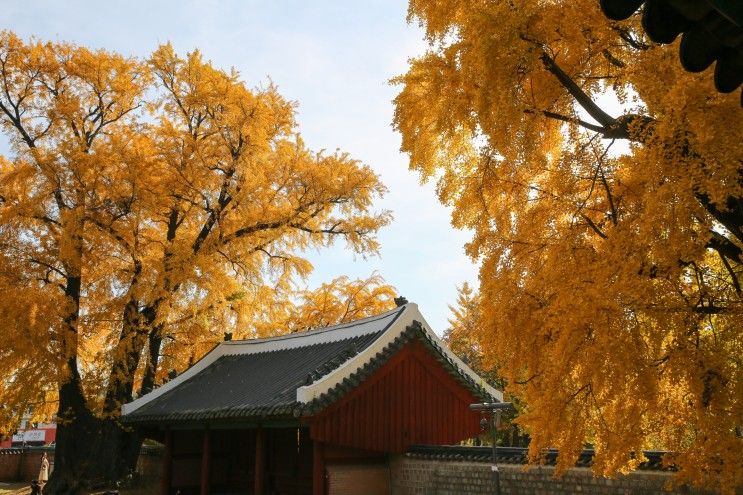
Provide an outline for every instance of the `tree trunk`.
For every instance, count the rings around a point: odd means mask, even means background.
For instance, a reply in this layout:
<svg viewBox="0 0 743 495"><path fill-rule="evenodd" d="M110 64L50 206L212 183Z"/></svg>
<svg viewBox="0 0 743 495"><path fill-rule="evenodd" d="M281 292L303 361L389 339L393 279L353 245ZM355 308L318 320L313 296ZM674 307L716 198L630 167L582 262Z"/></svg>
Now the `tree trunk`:
<svg viewBox="0 0 743 495"><path fill-rule="evenodd" d="M159 363L159 355L162 342L162 338L160 334L160 329L154 329L150 332L149 339L149 351L141 389L141 395L148 393L154 389L157 368Z"/></svg>
<svg viewBox="0 0 743 495"><path fill-rule="evenodd" d="M77 351L78 339L77 326L81 293L81 282L79 266L73 258L72 268L67 270L68 274L65 293L70 306L62 328L61 340L65 366L63 370L66 374L59 388L59 403L57 415L57 427L54 470L45 489L49 494L68 494L77 493L81 487L81 481L92 476L93 458L92 453L96 451L100 443L100 422L89 409L83 391L77 360Z"/></svg>
<svg viewBox="0 0 743 495"><path fill-rule="evenodd" d="M115 353L116 358L111 368L110 380L104 403L103 419L98 420L100 441L96 443L91 462L83 475L85 480L112 483L123 478L136 467L136 463L144 438L137 430L122 424L120 420L120 407L133 399L134 377L146 344L149 340L149 349L146 355L145 373L139 395L146 393L154 388L155 372L158 364L161 339L156 335L158 329L152 329L156 312L149 307L139 312L137 302L131 299L124 309L122 331Z"/></svg>
<svg viewBox="0 0 743 495"><path fill-rule="evenodd" d="M122 327L119 340L113 354L114 358L109 375L109 380L103 408L104 417L118 417L121 405L132 400L134 379L146 341L150 321L139 310L139 300L130 292L122 313ZM132 288L137 286L142 269L142 263L136 258L131 283Z"/></svg>
<svg viewBox="0 0 743 495"><path fill-rule="evenodd" d="M86 488L93 488L99 485L110 485L121 479L135 467L143 439L137 431L122 426L118 418L97 418L88 410L81 396L65 384L67 388L65 393L67 410L75 410L74 421L58 422L54 470L44 493L58 495L75 494Z"/></svg>
<svg viewBox="0 0 743 495"><path fill-rule="evenodd" d="M133 393L134 379L146 341L147 327L142 325L141 314L138 310L138 302L132 298L124 308L122 322L122 329L119 341L114 352L114 362L112 363L103 411L104 416L114 418L119 416L120 409L123 404L129 402L133 399Z"/></svg>
<svg viewBox="0 0 743 495"><path fill-rule="evenodd" d="M101 421L101 443L96 454L96 464L100 465L96 471L103 480L108 483L113 483L124 478L129 473L135 469L138 456L144 439L138 431L132 428L121 424L118 419L110 418Z"/></svg>
<svg viewBox="0 0 743 495"><path fill-rule="evenodd" d="M58 413L54 471L45 489L46 494L73 494L95 485L112 483L122 478L135 466L143 438L133 429L124 427L120 422L120 406L132 399L133 381L146 340L147 332L143 327L136 301L130 301L124 309L122 333L115 352L115 359L112 365L109 384L104 403L103 418L97 418L89 409L85 399L77 366L76 348L77 342L76 325L77 313L69 315L66 320L66 342L68 381L61 386L59 391L60 399ZM69 279L67 293L71 300L79 301L79 280Z"/></svg>
<svg viewBox="0 0 743 495"><path fill-rule="evenodd" d="M122 330L110 372L110 379L106 392L102 418L96 418L88 408L84 396L77 367L76 356L68 365L72 379L61 387L57 441L54 472L45 490L46 494L73 494L92 485L112 483L122 478L135 467L143 439L141 433L120 423L120 406L133 398L134 377L147 342L149 347L145 356L146 360L144 376L139 395L147 393L154 388L162 340L161 334L162 328L153 328L157 311L156 307L148 306L139 312L137 300L130 300L124 308ZM76 316L69 320L76 321Z"/></svg>
<svg viewBox="0 0 743 495"><path fill-rule="evenodd" d="M88 408L82 392L79 376L76 372L74 377L60 387L59 393L60 397L57 424L54 470L44 491L48 494L71 494L78 493L85 484L85 480L93 479L98 477L98 467L94 455L101 443L101 429L100 420L95 417Z"/></svg>
<svg viewBox="0 0 743 495"><path fill-rule="evenodd" d="M133 399L134 378L147 340L147 327L143 325L142 316L138 309L138 301L131 299L124 308L122 322L122 330L119 341L114 352L114 361L111 367L103 410L103 417L100 421L100 429L101 441L94 458L98 467L92 471L105 482L114 482L121 479L136 467L136 462L143 439L141 435L134 429L121 424L120 419L121 406Z"/></svg>

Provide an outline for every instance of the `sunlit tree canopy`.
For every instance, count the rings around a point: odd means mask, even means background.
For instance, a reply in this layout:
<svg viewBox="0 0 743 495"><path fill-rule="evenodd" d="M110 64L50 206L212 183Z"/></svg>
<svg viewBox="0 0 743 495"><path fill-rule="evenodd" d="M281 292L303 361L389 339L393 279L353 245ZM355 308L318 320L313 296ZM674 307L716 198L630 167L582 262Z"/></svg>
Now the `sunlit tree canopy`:
<svg viewBox="0 0 743 495"><path fill-rule="evenodd" d="M413 168L426 180L436 180L439 200L453 208L453 225L474 231L467 253L481 264L476 340L490 366L498 365L512 393L526 405L518 421L531 434L530 456L536 460L544 447L560 448L559 469L571 467L587 441L595 447L594 471L608 475L637 466L641 449L660 448L676 452L668 461L679 466L677 480L719 486L728 491L743 483L741 426L743 422L741 283L743 235L743 115L736 95L715 93L711 71L687 74L677 61L677 45L659 46L647 39L636 18L616 23L605 18L596 0L567 1L411 0L408 18L424 27L430 50L410 63L409 71L394 81L399 85L394 122Z"/></svg>
<svg viewBox="0 0 743 495"><path fill-rule="evenodd" d="M73 489L80 476L116 477L117 473L86 473L85 455L95 456L104 469L122 464L91 453L64 451L66 445L101 433L100 419L117 419L121 404L157 385L171 369L181 371L229 333L238 339L303 329L390 306L392 290L377 275L366 281L335 280L315 293L303 289L302 280L313 270L304 253L342 242L357 254L370 255L378 252L377 231L391 220L390 212L374 210L373 201L386 191L375 172L343 152L319 153L308 149L297 131L294 103L283 98L272 85L250 89L236 72L217 69L197 51L182 56L163 44L146 61L60 42L24 41L8 31L0 33L0 124L12 152L0 159L0 317L4 345L0 347L0 433L10 432L29 405L38 414L57 414L59 426L57 441L56 490ZM349 311L326 312L322 321L309 306L324 308L322 298L339 307L344 303ZM103 455L118 455L123 449L109 436Z"/></svg>

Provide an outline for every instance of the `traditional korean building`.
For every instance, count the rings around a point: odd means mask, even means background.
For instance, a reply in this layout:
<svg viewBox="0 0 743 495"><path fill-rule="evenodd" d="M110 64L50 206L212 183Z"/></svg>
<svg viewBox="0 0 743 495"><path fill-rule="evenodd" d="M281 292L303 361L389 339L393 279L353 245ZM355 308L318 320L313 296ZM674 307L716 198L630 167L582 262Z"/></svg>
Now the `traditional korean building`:
<svg viewBox="0 0 743 495"><path fill-rule="evenodd" d="M161 494L239 493L244 494L303 493L319 495L327 492L328 473L337 465L354 466L368 492L383 494L388 483L385 468L389 454L405 452L412 444L453 444L479 434L480 414L469 410L469 403L502 400L502 394L490 386L457 357L434 334L414 304L408 303L376 316L323 329L271 338L223 342L175 379L123 407L123 420L137 427L149 437L163 441L165 447Z"/></svg>

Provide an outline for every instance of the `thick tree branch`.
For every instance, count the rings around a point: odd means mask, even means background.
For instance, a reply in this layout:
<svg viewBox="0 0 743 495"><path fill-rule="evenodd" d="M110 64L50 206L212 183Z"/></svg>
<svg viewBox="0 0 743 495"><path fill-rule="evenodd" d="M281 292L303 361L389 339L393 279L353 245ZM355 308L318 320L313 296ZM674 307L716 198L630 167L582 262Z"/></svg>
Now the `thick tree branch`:
<svg viewBox="0 0 743 495"><path fill-rule="evenodd" d="M598 226L587 216L585 214L581 214L582 217L587 223L598 235L604 239L608 239L608 236L600 230Z"/></svg>
<svg viewBox="0 0 743 495"><path fill-rule="evenodd" d="M560 83L583 109L601 125L599 126L574 118L547 111L541 111L545 116L568 122L577 124L601 134L604 138L625 139L641 143L647 142L652 132L644 132L654 124L655 120L651 117L640 115L623 115L615 119L601 109L556 62L545 50L543 44L522 35L522 39L539 47L542 52L540 58L546 69L555 76ZM695 192L696 197L708 212L742 243L743 241L743 201L739 198L731 196L727 199L724 211L713 204L708 195L702 192ZM690 156L694 153L685 148L684 155ZM728 259L738 259L733 256Z"/></svg>
<svg viewBox="0 0 743 495"><path fill-rule="evenodd" d="M576 117L567 116L553 112L545 110L525 110L524 113L541 113L546 117L558 120L569 123L572 123L601 134L604 134L606 130L604 127L594 124L588 122Z"/></svg>
<svg viewBox="0 0 743 495"><path fill-rule="evenodd" d="M708 242L707 247L714 249L722 256L728 259L734 260L738 263L743 263L743 248L738 246L721 234L713 231L712 236Z"/></svg>
<svg viewBox="0 0 743 495"><path fill-rule="evenodd" d="M587 113L607 130L612 128L616 125L616 120L597 105L577 84L569 75L562 70L552 57L550 57L543 49L540 59L547 70L552 73L567 90L576 101Z"/></svg>
<svg viewBox="0 0 743 495"><path fill-rule="evenodd" d="M553 74L561 84L575 100L599 125L594 124L572 117L568 117L552 112L542 111L548 117L577 124L599 133L606 138L633 140L641 143L644 139L644 133L635 131L643 129L652 123L654 119L639 115L623 115L617 118L612 117L596 104L593 100L556 62L547 52L542 44L523 35L522 39L537 46L541 51L540 59L546 70ZM639 129L632 129L639 123Z"/></svg>
<svg viewBox="0 0 743 495"><path fill-rule="evenodd" d="M730 312L729 308L713 305L706 305L702 304L699 306L697 306L691 309L691 311L697 314L710 315L714 315L726 313Z"/></svg>
<svg viewBox="0 0 743 495"><path fill-rule="evenodd" d="M711 200L708 194L696 191L695 196L705 209L736 238L739 242L743 243L743 209L740 198L729 197L726 203L727 209L724 211L719 209Z"/></svg>
<svg viewBox="0 0 743 495"><path fill-rule="evenodd" d="M231 181L236 169L233 167L225 173L225 176L221 185L216 207L211 209L207 218L195 240L192 245L192 250L194 254L198 253L206 239L224 210L232 200L233 196L228 193Z"/></svg>
<svg viewBox="0 0 743 495"><path fill-rule="evenodd" d="M634 37L630 30L626 28L615 25L611 27L619 34L621 39L622 39L635 49L642 51L648 50L650 46Z"/></svg>
<svg viewBox="0 0 743 495"><path fill-rule="evenodd" d="M614 56L608 49L603 49L602 53L607 60L608 61L613 65L617 67L622 68L626 67L626 64Z"/></svg>

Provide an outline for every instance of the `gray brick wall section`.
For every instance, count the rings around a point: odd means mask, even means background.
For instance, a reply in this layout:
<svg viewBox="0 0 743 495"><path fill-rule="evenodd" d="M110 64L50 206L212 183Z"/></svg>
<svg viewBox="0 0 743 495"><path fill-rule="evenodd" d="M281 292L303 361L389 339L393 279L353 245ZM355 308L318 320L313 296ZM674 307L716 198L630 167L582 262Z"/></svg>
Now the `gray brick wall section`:
<svg viewBox="0 0 743 495"><path fill-rule="evenodd" d="M42 453L47 453L50 465L48 474L51 475L54 465L54 449L49 447L42 448L10 449L3 449L0 452L0 482L20 481L29 482L37 479L40 470Z"/></svg>
<svg viewBox="0 0 743 495"><path fill-rule="evenodd" d="M553 467L537 466L525 471L523 466L503 465L500 469L501 495L560 495L564 494L633 495L666 495L673 494L696 495L711 495L717 492L685 487L668 492L664 487L671 477L670 473L640 471L610 479L601 477L594 477L589 468L574 468L561 478L555 480ZM467 494L493 494L493 475L489 464L476 462L436 461L397 456L390 459L392 495L444 495Z"/></svg>

